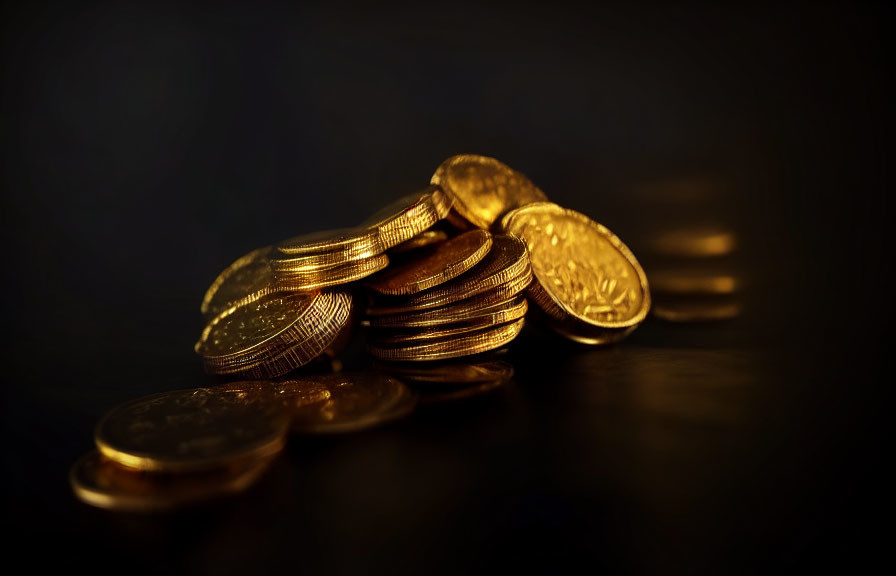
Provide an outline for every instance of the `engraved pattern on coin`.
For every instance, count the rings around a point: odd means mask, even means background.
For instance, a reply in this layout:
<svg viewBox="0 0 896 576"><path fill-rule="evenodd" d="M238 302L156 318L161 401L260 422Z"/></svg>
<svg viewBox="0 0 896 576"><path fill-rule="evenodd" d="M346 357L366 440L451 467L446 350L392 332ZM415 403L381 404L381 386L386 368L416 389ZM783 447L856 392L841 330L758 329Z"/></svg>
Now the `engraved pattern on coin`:
<svg viewBox="0 0 896 576"><path fill-rule="evenodd" d="M524 175L495 159L484 156L464 154L451 157L446 160L438 167L431 180L432 184L438 184L453 197L456 210L467 220L478 227L488 229L506 212L529 203L547 200L546 195Z"/></svg>
<svg viewBox="0 0 896 576"><path fill-rule="evenodd" d="M538 281L575 314L597 323L626 321L639 313L643 300L643 293L637 271L610 241L611 233L600 225L574 216L565 211L542 212L533 210L512 218L510 229L527 241L532 268Z"/></svg>

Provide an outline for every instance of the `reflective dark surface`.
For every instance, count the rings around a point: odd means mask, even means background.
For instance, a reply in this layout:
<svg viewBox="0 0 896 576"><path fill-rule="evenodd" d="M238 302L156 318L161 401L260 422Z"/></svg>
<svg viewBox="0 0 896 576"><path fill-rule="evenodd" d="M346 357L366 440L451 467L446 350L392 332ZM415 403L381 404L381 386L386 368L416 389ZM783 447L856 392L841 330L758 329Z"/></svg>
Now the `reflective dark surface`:
<svg viewBox="0 0 896 576"><path fill-rule="evenodd" d="M385 573L470 572L564 566L576 560L592 571L739 573L836 565L857 572L885 551L886 536L870 520L889 517L884 426L893 356L884 346L889 321L891 254L884 249L891 204L886 194L891 94L885 80L887 9L873 5L591 8L518 6L511 10L460 5L367 10L353 7L72 5L58 4L3 5L3 168L5 517L12 559L35 543L48 552L26 556L30 565L202 573L365 572ZM245 496L161 517L116 515L76 503L66 482L70 464L92 447L92 427L109 408L147 393L210 384L191 348L201 329L200 298L219 270L250 249L321 228L353 225L393 198L423 187L442 159L462 151L491 155L526 173L553 201L588 214L618 234L638 255L658 230L700 223L734 230L738 248L724 259L724 270L738 276L740 316L723 322L672 324L651 318L621 345L592 351L531 327L510 346L513 381L479 397L421 407L410 418L383 428L335 438L295 438L267 476ZM362 368L370 361L357 341L343 359L346 369Z"/></svg>

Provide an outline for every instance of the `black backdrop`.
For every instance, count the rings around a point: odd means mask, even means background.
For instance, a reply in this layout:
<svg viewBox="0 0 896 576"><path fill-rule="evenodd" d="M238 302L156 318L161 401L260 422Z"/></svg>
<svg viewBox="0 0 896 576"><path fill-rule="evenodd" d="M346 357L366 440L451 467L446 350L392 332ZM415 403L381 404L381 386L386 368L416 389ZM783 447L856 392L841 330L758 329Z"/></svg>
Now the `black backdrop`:
<svg viewBox="0 0 896 576"><path fill-rule="evenodd" d="M893 259L885 249L890 99L884 34L893 27L889 12L878 5L650 5L628 6L417 4L369 7L336 2L323 4L35 3L3 5L2 63L5 470L7 522L16 550L21 542L41 543L50 551L29 560L103 564L103 558L139 558L139 566L206 572L306 568L310 571L464 571L580 559L599 569L738 571L814 560L864 561L883 540L864 525L865 513L890 503L878 496L885 377L884 329L891 312L886 277ZM494 155L529 175L554 201L590 214L635 246L665 216L638 191L653 183L703 177L717 182L712 210L740 234L747 314L721 327L672 327L650 322L611 351L573 351L535 332L515 346L516 391L507 399L446 409L352 439L294 440L285 463L247 497L171 518L140 518L99 513L73 501L65 477L72 461L91 446L92 424L112 405L147 392L207 384L191 348L201 326L198 300L219 269L249 249L306 231L355 224L392 197L420 188L441 160L460 151ZM618 376L612 391L628 391L619 365L642 362L637 350L674 350L676 360L714 368L737 359L722 381L747 365L751 383L715 408L721 418L642 419L627 400L591 412L580 388ZM637 450L641 422L653 425L649 451Z"/></svg>

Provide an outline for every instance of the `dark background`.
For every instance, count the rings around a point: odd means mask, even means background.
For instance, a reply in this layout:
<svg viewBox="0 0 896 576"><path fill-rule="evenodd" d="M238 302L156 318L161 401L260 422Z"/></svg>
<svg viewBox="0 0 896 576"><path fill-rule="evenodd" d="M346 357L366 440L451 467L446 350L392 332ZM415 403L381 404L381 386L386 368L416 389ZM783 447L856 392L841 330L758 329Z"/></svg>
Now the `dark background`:
<svg viewBox="0 0 896 576"><path fill-rule="evenodd" d="M368 7L336 2L318 5L10 3L2 7L2 57L5 521L12 557L36 544L29 563L184 572L469 572L582 563L586 570L732 573L838 565L858 570L886 551L891 504L881 463L892 459L884 424L893 353L884 345L890 320L889 177L892 66L884 57L893 20L881 5L513 5L488 7L459 3ZM711 218L738 232L737 271L745 281L743 316L730 322L703 326L666 325L651 319L620 346L584 351L531 328L510 349L517 376L508 388L483 399L421 410L407 421L350 437L295 439L271 473L245 496L169 516L148 518L95 511L75 501L67 485L68 467L92 445L92 425L113 405L148 392L208 384L191 349L202 325L197 305L217 271L250 249L310 230L356 224L392 197L421 188L443 158L463 151L495 156L529 175L555 201L593 216L634 246L670 217L650 191L693 178L712 183ZM358 345L345 363L363 367L364 355Z"/></svg>

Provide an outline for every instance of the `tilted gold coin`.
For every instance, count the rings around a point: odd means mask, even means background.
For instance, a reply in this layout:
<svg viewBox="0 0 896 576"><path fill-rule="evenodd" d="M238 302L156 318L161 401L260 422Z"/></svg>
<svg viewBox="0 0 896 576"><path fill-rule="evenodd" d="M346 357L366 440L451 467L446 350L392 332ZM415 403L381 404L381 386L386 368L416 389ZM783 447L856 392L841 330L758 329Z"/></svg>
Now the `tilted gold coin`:
<svg viewBox="0 0 896 576"><path fill-rule="evenodd" d="M95 430L95 442L101 453L122 466L143 470L165 472L184 472L221 468L239 460L266 458L279 452L284 446L289 420L281 406L260 402L212 388L200 388L159 393L132 401L115 408L99 421Z"/></svg>
<svg viewBox="0 0 896 576"><path fill-rule="evenodd" d="M252 301L272 293L285 291L286 289L275 282L269 262L269 256L273 250L270 245L253 251L241 257L221 272L208 289L201 303L201 314L208 316L214 316L230 306L241 302Z"/></svg>
<svg viewBox="0 0 896 576"><path fill-rule="evenodd" d="M498 326L470 334L443 340L408 346L394 347L383 347L369 344L368 349L375 358L386 361L394 361L409 362L442 360L476 354L498 348L512 341L521 331L525 320L521 319L511 323Z"/></svg>
<svg viewBox="0 0 896 576"><path fill-rule="evenodd" d="M336 290L310 294L271 295L258 300L229 308L217 316L207 325L195 346L195 350L203 359L207 367L258 360L282 353L296 343L312 340L326 348L333 341L350 317L352 306L352 297L348 291Z"/></svg>
<svg viewBox="0 0 896 576"><path fill-rule="evenodd" d="M342 433L357 431L401 418L411 413L418 398L409 388L399 381L386 375L373 372L349 372L342 373L310 375L299 378L269 382L245 382L225 385L228 390L274 401L289 413L293 432L303 434Z"/></svg>
<svg viewBox="0 0 896 576"><path fill-rule="evenodd" d="M404 261L393 265L366 282L367 286L380 293L391 295L401 295L414 294L446 282L468 271L485 257L492 245L492 236L486 230L473 230L423 250L418 251Z"/></svg>
<svg viewBox="0 0 896 576"><path fill-rule="evenodd" d="M526 246L521 240L512 236L502 235L492 235L492 247L486 256L469 271L448 282L408 297L396 298L382 298L367 312L371 315L389 314L433 308L466 299L518 279L525 279L531 272Z"/></svg>
<svg viewBox="0 0 896 576"><path fill-rule="evenodd" d="M624 335L645 318L650 306L650 295L646 276L631 251L609 230L580 213L549 203L535 203L515 210L504 217L502 224L504 231L517 235L527 243L531 264L535 278L528 291L529 297L552 318L564 322L579 322L586 328L596 328Z"/></svg>
<svg viewBox="0 0 896 576"><path fill-rule="evenodd" d="M495 305L476 309L470 309L468 313L447 314L442 318L450 318L447 322L434 322L428 318L422 321L417 317L412 317L408 323L393 322L392 326L399 330L373 329L370 338L378 345L400 345L424 341L441 339L477 331L496 325L514 321L523 318L528 310L528 305L525 297L519 296Z"/></svg>
<svg viewBox="0 0 896 576"><path fill-rule="evenodd" d="M283 241L276 245L276 250L285 255L294 256L318 254L332 252L340 252L354 255L355 259L364 258L380 254L385 251L385 247L376 228L362 227L347 228L319 231L299 236Z"/></svg>
<svg viewBox="0 0 896 576"><path fill-rule="evenodd" d="M430 229L422 232L410 239L396 246L389 251L389 254L402 254L416 250L425 247L440 243L448 239L448 235L444 230L438 229Z"/></svg>
<svg viewBox="0 0 896 576"><path fill-rule="evenodd" d="M81 458L72 466L69 477L71 487L76 497L86 504L110 510L133 512L161 512L241 492L256 482L268 468L272 461L271 457L235 462L226 468L198 472L169 474L128 469L106 458L97 451L92 451Z"/></svg>
<svg viewBox="0 0 896 576"><path fill-rule="evenodd" d="M338 286L359 280L371 275L387 267L390 261L386 254L381 254L331 268L310 272L295 272L275 271L275 276L281 285L292 290L300 292L311 292L331 287Z"/></svg>
<svg viewBox="0 0 896 576"><path fill-rule="evenodd" d="M422 192L416 193L401 197L380 210L363 222L361 226L369 226L378 230L381 239L386 249L394 247L413 238L429 228L447 216L451 208L452 200L437 186L432 185Z"/></svg>
<svg viewBox="0 0 896 576"><path fill-rule="evenodd" d="M502 215L509 211L532 202L547 201L546 195L524 175L493 158L476 155L464 154L448 158L437 169L431 179L432 184L438 185L454 200L454 208L458 214L477 227L488 229L499 220Z"/></svg>

